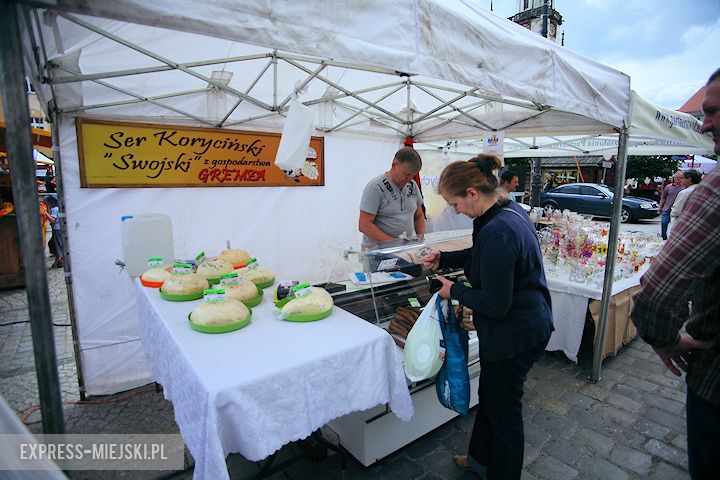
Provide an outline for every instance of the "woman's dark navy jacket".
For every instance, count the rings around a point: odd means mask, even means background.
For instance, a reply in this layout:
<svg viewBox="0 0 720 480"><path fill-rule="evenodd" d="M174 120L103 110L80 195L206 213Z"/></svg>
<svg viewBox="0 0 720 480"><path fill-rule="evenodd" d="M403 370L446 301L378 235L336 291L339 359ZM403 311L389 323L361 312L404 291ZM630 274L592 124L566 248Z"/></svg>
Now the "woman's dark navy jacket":
<svg viewBox="0 0 720 480"><path fill-rule="evenodd" d="M441 252L440 267L463 268L472 288L456 282L451 288L451 297L473 310L473 317L479 340L481 359L488 361L505 360L549 340L553 328L550 296L543 269L541 254L535 231L527 215L517 203L512 201L502 205L496 204L473 222L473 246L465 250L453 252ZM511 208L520 214L504 211L503 207Z"/></svg>

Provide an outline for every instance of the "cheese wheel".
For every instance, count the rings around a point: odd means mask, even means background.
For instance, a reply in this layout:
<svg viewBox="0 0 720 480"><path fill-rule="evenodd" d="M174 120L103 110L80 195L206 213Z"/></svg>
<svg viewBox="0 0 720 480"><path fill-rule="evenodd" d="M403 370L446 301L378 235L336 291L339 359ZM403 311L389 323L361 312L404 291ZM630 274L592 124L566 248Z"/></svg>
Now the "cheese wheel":
<svg viewBox="0 0 720 480"><path fill-rule="evenodd" d="M218 279L221 275L233 272L233 264L225 260L216 257L216 259L205 261L198 266L196 273L207 279Z"/></svg>
<svg viewBox="0 0 720 480"><path fill-rule="evenodd" d="M188 274L174 274L165 280L161 288L162 292L169 295L185 295L201 293L205 290L209 288L209 282L203 277L194 273L190 273Z"/></svg>
<svg viewBox="0 0 720 480"><path fill-rule="evenodd" d="M172 276L172 273L162 267L155 267L147 270L141 275L142 279L148 282L163 282L171 276Z"/></svg>
<svg viewBox="0 0 720 480"><path fill-rule="evenodd" d="M282 307L281 311L284 315L299 314L312 314L324 312L330 310L333 306L333 300L331 296L325 289L318 287L310 287L310 293L302 297L294 299L290 301Z"/></svg>
<svg viewBox="0 0 720 480"><path fill-rule="evenodd" d="M259 294L257 287L252 281L245 281L240 283L236 283L217 286L225 290L226 297L235 299L241 301L245 301L257 298Z"/></svg>
<svg viewBox="0 0 720 480"><path fill-rule="evenodd" d="M191 312L190 319L194 324L205 326L218 326L232 324L241 322L247 319L250 315L250 311L241 301L231 298L224 301L212 302L202 302Z"/></svg>
<svg viewBox="0 0 720 480"><path fill-rule="evenodd" d="M256 284L267 282L272 280L275 278L275 274L268 269L262 267L258 267L251 269L245 267L235 270L238 274L239 277L244 278Z"/></svg>
<svg viewBox="0 0 720 480"><path fill-rule="evenodd" d="M228 249L221 251L218 257L219 258L227 261L234 265L238 265L245 264L251 258L249 254L245 250L239 249Z"/></svg>

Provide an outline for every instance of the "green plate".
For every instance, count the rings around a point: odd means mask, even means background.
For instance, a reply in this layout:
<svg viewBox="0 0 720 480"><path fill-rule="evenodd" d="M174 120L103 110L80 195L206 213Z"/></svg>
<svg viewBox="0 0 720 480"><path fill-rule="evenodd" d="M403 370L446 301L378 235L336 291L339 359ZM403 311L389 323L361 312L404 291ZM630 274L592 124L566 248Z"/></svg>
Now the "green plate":
<svg viewBox="0 0 720 480"><path fill-rule="evenodd" d="M197 293L176 295L170 294L165 294L160 287L159 292L161 297L166 300L171 301L188 301L195 300L203 298L203 290Z"/></svg>
<svg viewBox="0 0 720 480"><path fill-rule="evenodd" d="M287 321L298 322L310 322L320 320L325 318L329 316L332 312L332 308L326 311L318 313L310 314L292 314L283 319Z"/></svg>
<svg viewBox="0 0 720 480"><path fill-rule="evenodd" d="M262 289L259 287L257 287L259 294L257 297L249 300L244 300L243 303L249 308L253 307L261 303L264 294Z"/></svg>
<svg viewBox="0 0 720 480"><path fill-rule="evenodd" d="M259 283L256 283L257 286L262 289L269 287L273 285L275 281L275 280L274 276L271 280Z"/></svg>
<svg viewBox="0 0 720 480"><path fill-rule="evenodd" d="M213 334L225 333L237 330L245 327L251 323L252 315L252 311L250 315L246 320L239 322L231 324L215 326L210 326L198 325L190 321L190 315L188 315L189 324L192 329L199 332Z"/></svg>

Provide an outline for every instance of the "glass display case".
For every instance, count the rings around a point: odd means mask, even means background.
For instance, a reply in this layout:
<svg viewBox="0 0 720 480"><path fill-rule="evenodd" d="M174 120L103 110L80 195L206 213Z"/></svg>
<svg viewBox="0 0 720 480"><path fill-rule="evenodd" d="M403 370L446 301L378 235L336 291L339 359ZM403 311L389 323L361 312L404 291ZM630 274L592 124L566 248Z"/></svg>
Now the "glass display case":
<svg viewBox="0 0 720 480"><path fill-rule="evenodd" d="M336 305L368 321L381 325L391 320L397 307L410 305L409 299L416 299L420 306L424 306L432 295L429 285L429 280L436 272L432 272L423 266L423 258L431 250L453 251L470 248L472 240L470 229L430 233L418 238L402 238L391 241L365 245L355 248L348 248L341 251L327 283L319 285L326 288L333 296ZM441 272L453 278L459 277L463 272L451 271Z"/></svg>
<svg viewBox="0 0 720 480"><path fill-rule="evenodd" d="M463 272L458 270L430 271L422 266L423 258L429 250L454 251L469 248L473 242L471 229L427 234L421 238L402 239L343 250L339 255L329 280L323 286L331 292L335 305L388 331L394 338L399 349L404 346L405 337L396 333L391 326L399 311L413 308L418 312L427 304L433 294L429 283L437 272L451 278L463 279ZM393 415L387 405L381 405L365 411L355 412L329 422L328 426L337 436L338 442L360 462L367 466L410 443L455 417L457 413L442 406L437 398L434 377L420 382L407 381L415 413L409 422L403 422ZM480 366L477 336L470 331L468 363L471 395L470 406L476 405Z"/></svg>

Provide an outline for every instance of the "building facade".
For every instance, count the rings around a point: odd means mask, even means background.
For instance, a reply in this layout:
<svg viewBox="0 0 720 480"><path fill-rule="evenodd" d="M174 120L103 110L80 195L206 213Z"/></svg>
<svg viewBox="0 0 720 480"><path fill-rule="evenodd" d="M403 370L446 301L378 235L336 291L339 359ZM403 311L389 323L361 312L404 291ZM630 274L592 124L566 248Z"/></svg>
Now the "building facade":
<svg viewBox="0 0 720 480"><path fill-rule="evenodd" d="M559 28L562 24L562 17L558 11L554 9L555 0L517 0L517 7L518 13L508 19L541 35L543 28L543 13L545 2L547 2L548 7L547 38L559 44Z"/></svg>

